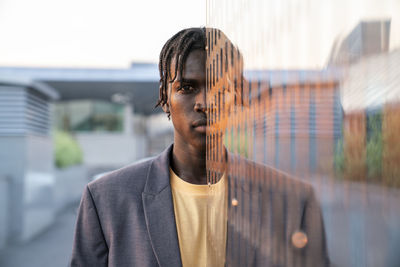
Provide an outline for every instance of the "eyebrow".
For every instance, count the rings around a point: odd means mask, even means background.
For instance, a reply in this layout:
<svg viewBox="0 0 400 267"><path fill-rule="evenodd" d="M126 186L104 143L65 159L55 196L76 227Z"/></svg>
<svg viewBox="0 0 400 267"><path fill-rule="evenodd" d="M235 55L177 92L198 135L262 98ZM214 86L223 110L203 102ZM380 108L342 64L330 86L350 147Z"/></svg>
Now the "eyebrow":
<svg viewBox="0 0 400 267"><path fill-rule="evenodd" d="M195 83L198 81L195 79L190 79L182 78L182 83Z"/></svg>

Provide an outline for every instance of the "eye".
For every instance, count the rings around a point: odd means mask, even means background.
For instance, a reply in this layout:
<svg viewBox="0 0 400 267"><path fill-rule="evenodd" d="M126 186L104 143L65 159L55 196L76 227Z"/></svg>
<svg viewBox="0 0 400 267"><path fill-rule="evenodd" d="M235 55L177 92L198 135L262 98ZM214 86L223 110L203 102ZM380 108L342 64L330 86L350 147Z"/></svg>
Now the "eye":
<svg viewBox="0 0 400 267"><path fill-rule="evenodd" d="M193 86L189 85L184 85L180 87L179 90L180 91L182 91L184 93L188 93L194 91L195 89Z"/></svg>

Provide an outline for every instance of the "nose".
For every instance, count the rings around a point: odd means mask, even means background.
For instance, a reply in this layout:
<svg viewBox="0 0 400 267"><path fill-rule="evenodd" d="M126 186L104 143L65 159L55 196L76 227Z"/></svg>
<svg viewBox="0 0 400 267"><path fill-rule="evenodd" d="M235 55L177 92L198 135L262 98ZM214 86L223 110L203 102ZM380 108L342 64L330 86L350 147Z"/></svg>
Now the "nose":
<svg viewBox="0 0 400 267"><path fill-rule="evenodd" d="M196 96L194 110L197 112L201 112L206 113L206 89L204 88L202 88L197 94Z"/></svg>

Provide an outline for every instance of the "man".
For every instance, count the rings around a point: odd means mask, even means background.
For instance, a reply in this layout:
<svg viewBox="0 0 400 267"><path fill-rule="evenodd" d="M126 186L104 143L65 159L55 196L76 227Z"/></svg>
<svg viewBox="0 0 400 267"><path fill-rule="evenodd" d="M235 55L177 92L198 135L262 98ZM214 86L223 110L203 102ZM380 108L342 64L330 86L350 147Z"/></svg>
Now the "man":
<svg viewBox="0 0 400 267"><path fill-rule="evenodd" d="M246 161L222 151L223 162L214 176L216 184L207 184L206 147L207 121L210 110L206 103L206 30L202 28L192 28L180 31L165 43L160 55L160 94L158 103L171 119L174 127L174 143L154 159L117 170L87 185L82 196L77 221L71 262L71 266L228 266L284 266L318 264L313 266L323 266L326 262L326 253L321 215L311 187L270 168ZM243 183L245 175L231 171L231 166L239 161L244 162L248 167L265 173L263 180L255 180L250 186ZM307 246L293 246L292 241L296 241L296 234L300 235L300 241L306 239ZM247 200L250 204L248 209L238 209L238 205L243 208ZM217 144L209 149L222 146ZM288 188L296 188L292 193ZM287 186L282 188L281 182Z"/></svg>

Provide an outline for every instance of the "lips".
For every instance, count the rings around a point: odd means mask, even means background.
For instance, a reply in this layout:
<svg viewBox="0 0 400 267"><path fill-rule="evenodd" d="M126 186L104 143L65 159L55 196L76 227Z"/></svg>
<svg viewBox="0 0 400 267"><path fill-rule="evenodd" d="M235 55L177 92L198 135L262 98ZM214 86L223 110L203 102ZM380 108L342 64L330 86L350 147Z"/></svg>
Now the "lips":
<svg viewBox="0 0 400 267"><path fill-rule="evenodd" d="M203 119L199 119L194 121L192 124L193 127L205 126L207 125L207 121L204 117Z"/></svg>

